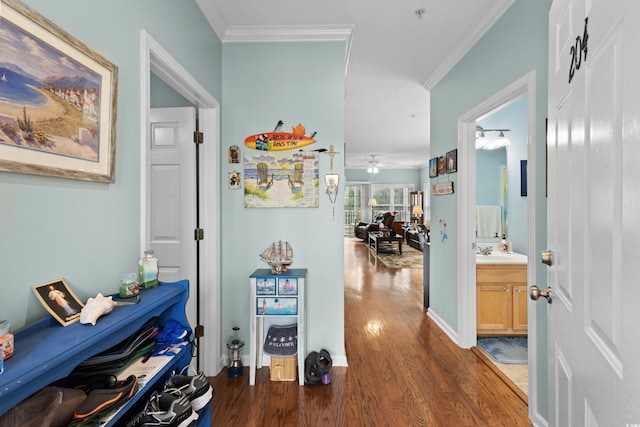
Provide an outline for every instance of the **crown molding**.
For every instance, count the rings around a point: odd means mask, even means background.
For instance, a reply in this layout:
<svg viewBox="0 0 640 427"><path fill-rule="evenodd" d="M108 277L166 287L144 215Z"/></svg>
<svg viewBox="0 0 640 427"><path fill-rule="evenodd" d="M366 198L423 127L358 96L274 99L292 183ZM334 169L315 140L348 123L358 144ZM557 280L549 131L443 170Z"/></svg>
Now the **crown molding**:
<svg viewBox="0 0 640 427"><path fill-rule="evenodd" d="M200 9L203 15L211 27L218 38L218 39L222 41L227 27L227 23L224 19L222 14L214 2L205 0L196 0L196 3Z"/></svg>
<svg viewBox="0 0 640 427"><path fill-rule="evenodd" d="M347 25L274 25L266 26L261 25L257 26L227 26L223 41L224 43L243 42L287 42L310 41L338 41L349 42L353 31L353 26Z"/></svg>
<svg viewBox="0 0 640 427"><path fill-rule="evenodd" d="M514 4L515 0L504 0L495 4L485 20L478 23L474 31L471 31L466 39L460 44L458 48L453 50L434 72L429 77L422 86L427 90L432 90L455 66L473 47L484 35L502 16L510 7Z"/></svg>

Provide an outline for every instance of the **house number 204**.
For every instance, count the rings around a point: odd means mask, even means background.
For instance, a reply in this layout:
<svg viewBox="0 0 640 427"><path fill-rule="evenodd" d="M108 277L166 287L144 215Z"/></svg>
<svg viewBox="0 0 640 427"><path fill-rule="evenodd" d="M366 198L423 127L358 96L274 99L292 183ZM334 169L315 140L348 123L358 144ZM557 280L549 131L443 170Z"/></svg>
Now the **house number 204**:
<svg viewBox="0 0 640 427"><path fill-rule="evenodd" d="M588 20L588 16L585 21L583 36L577 36L575 43L570 49L571 62L569 70L569 84L572 80L576 71L580 69L583 59L586 63L587 57L587 52L588 32L587 28Z"/></svg>

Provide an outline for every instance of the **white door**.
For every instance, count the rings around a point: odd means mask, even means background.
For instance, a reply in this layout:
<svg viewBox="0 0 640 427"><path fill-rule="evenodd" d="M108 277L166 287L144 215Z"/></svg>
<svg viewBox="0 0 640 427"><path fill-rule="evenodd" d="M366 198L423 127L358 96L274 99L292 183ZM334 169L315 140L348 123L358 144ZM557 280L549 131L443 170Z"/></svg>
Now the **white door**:
<svg viewBox="0 0 640 427"><path fill-rule="evenodd" d="M640 2L633 0L554 0L550 12L549 30L548 181L548 246L552 252L552 264L548 270L548 283L552 290L552 302L548 307L549 425L558 427L579 426L625 426L640 425L640 283L640 86L637 80L640 76Z"/></svg>
<svg viewBox="0 0 640 427"><path fill-rule="evenodd" d="M196 126L196 109L192 107L179 108L152 108L150 118L150 145L147 157L149 162L148 193L148 206L147 206L150 242L150 246L159 260L159 280L169 282L186 279L190 281L189 299L187 305L187 316L192 328L196 326L196 243L194 239L194 231L196 227L196 166L195 155L196 145L193 141L193 136Z"/></svg>

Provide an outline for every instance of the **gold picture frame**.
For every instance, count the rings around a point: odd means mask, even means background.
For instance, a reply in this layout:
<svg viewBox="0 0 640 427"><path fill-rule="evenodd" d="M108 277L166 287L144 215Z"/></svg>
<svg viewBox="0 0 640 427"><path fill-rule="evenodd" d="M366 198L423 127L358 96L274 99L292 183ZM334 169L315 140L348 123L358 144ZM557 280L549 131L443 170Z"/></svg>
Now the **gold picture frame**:
<svg viewBox="0 0 640 427"><path fill-rule="evenodd" d="M0 171L100 182L113 182L115 175L115 141L118 69L115 65L34 11L16 0L0 0L0 24L3 30L0 42L0 55L3 59L0 69L0 136Z"/></svg>

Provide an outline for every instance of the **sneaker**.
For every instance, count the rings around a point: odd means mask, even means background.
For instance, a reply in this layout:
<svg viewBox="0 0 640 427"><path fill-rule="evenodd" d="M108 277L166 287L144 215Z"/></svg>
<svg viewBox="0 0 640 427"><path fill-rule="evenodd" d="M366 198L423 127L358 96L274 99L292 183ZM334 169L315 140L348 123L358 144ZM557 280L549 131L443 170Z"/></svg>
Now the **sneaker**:
<svg viewBox="0 0 640 427"><path fill-rule="evenodd" d="M165 383L165 388L174 388L179 390L189 398L194 411L198 411L207 405L212 399L214 394L214 390L209 384L205 375L201 372L197 372L192 376L188 375L189 366L185 366L182 370L180 374L175 374Z"/></svg>
<svg viewBox="0 0 640 427"><path fill-rule="evenodd" d="M74 411L73 418L69 425L71 427L94 425L99 419L115 408L119 407L135 395L138 389L137 377L134 374L122 381L115 380L110 382L98 383L100 385L90 389L84 402Z"/></svg>
<svg viewBox="0 0 640 427"><path fill-rule="evenodd" d="M147 403L145 409L137 415L135 419L127 424L127 427L187 427L193 425L198 418L198 414L192 409L190 402L187 396L175 389L167 389L162 392L154 392Z"/></svg>

